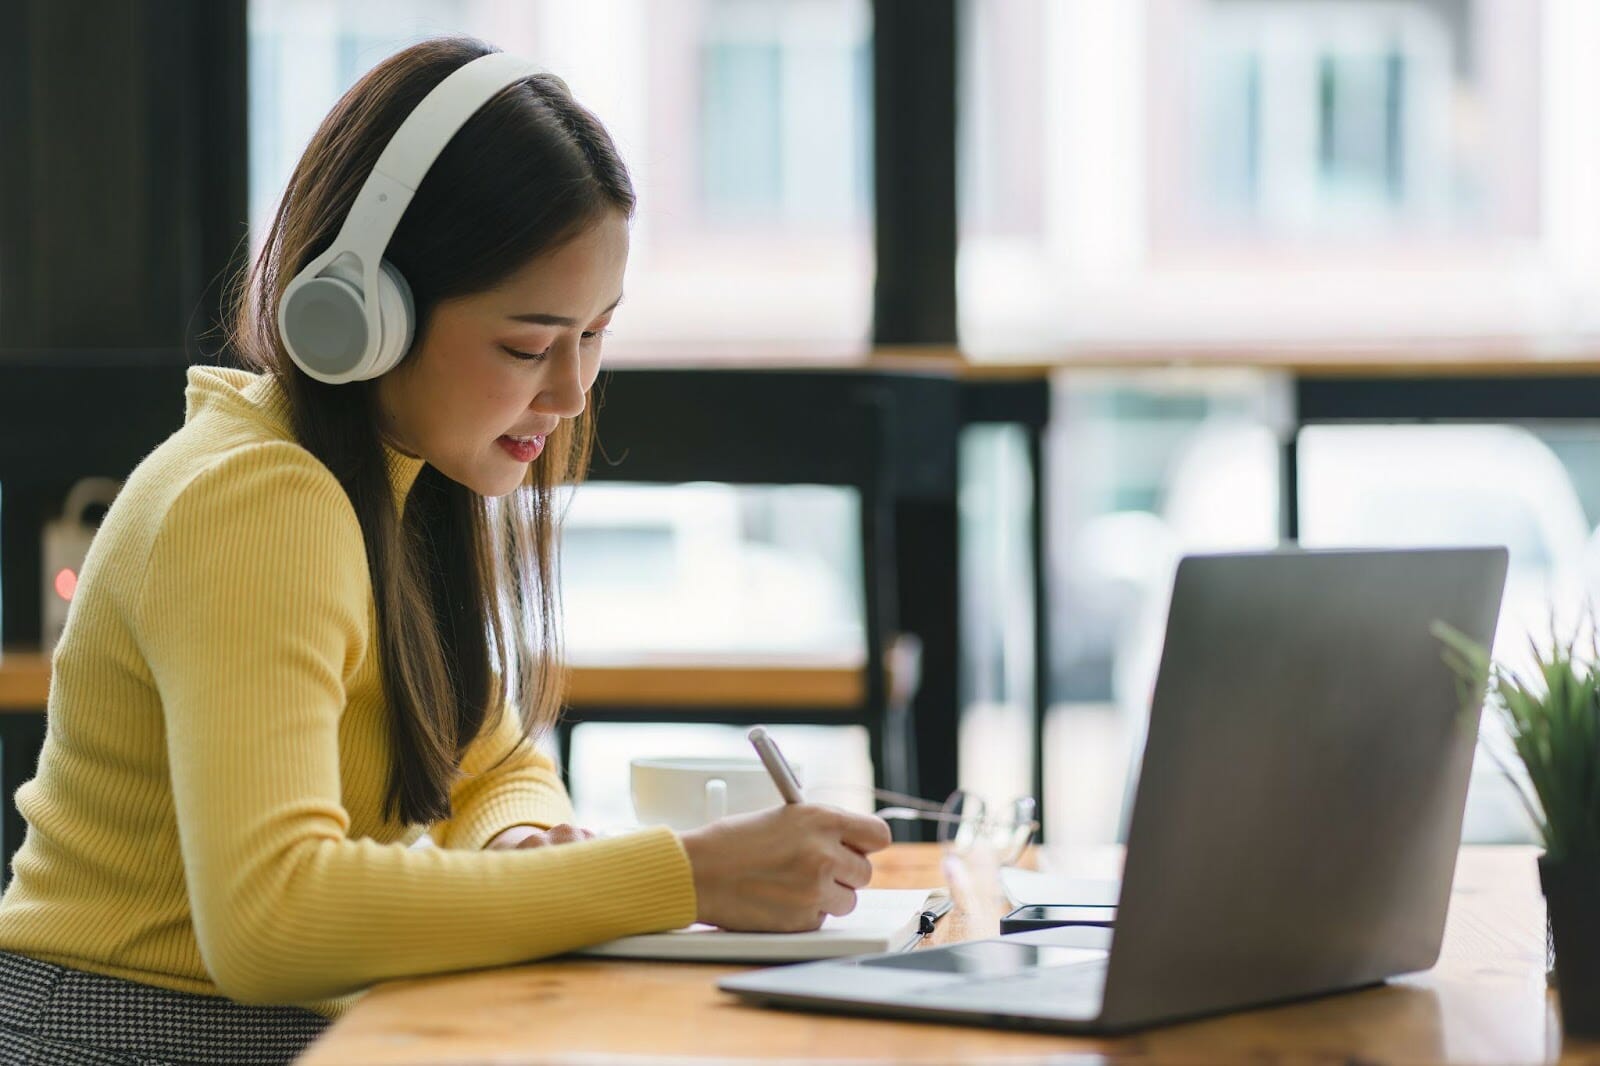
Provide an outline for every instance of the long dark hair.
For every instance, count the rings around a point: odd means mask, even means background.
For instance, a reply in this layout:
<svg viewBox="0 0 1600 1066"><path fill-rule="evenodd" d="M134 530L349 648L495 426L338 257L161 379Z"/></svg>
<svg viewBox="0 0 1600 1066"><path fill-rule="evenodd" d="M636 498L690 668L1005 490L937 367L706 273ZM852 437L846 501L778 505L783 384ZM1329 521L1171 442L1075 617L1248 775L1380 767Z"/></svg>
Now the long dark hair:
<svg viewBox="0 0 1600 1066"><path fill-rule="evenodd" d="M300 269L330 245L381 150L417 103L453 70L496 49L470 38L449 37L420 42L381 62L344 95L320 125L290 178L258 258L231 286L230 319L234 350L246 364L275 375L289 398L295 435L338 478L352 502L363 533L376 608L382 678L391 713L395 756L384 809L409 823L430 823L450 815L450 792L467 746L511 708L521 714L524 741L554 723L562 694L554 492L586 471L593 436L591 411L561 425L521 489L493 502L425 466L397 520L378 424L375 381L330 387L295 367L276 332L276 310L282 290ZM500 92L458 131L422 180L385 253L411 284L420 338L438 301L493 288L537 257L557 249L610 212L634 213L632 183L608 133L553 75L534 75Z"/></svg>

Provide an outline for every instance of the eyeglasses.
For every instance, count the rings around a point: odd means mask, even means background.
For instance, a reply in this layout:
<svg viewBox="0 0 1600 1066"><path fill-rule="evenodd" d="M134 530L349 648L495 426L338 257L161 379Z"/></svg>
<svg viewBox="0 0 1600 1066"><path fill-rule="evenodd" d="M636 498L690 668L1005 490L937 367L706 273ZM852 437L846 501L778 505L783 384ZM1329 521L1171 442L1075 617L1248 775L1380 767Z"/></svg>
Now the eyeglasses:
<svg viewBox="0 0 1600 1066"><path fill-rule="evenodd" d="M930 820L937 823L937 838L940 844L958 854L992 854L999 865L1013 865L1019 861L1039 828L1036 801L1030 797L1020 797L992 812L982 798L962 790L954 791L942 804L882 789L873 789L873 797L896 804L876 810L877 816L885 819Z"/></svg>

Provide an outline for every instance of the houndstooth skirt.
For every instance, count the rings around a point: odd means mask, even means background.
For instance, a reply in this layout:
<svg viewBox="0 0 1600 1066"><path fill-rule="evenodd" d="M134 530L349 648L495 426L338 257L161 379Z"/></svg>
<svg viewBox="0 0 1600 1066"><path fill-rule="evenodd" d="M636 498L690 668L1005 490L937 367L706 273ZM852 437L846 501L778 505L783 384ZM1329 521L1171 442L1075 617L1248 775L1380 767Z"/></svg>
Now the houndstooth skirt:
<svg viewBox="0 0 1600 1066"><path fill-rule="evenodd" d="M238 1064L248 1066L288 1063L324 1030L330 1020L302 1008L246 1005L223 998L185 993L68 968L0 951L0 1066L161 1066L181 1064Z"/></svg>

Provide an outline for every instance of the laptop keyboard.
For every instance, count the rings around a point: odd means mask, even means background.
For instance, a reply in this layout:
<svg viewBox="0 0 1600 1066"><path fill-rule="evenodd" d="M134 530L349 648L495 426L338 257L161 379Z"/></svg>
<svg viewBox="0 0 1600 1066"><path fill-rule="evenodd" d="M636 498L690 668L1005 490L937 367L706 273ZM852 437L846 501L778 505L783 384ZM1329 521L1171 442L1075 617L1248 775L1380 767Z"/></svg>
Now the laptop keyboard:
<svg viewBox="0 0 1600 1066"><path fill-rule="evenodd" d="M982 993L986 998L997 997L1017 1007L1058 1007L1087 1000L1098 1001L1104 985L1107 968L1105 959L1070 965L1045 968L1029 974L966 983L962 987L967 994Z"/></svg>

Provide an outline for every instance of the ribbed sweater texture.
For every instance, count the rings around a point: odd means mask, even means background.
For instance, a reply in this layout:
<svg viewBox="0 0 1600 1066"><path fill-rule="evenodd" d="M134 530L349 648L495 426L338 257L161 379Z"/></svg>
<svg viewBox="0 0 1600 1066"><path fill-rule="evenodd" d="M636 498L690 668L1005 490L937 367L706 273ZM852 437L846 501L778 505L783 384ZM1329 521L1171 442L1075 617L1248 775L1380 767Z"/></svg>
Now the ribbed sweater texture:
<svg viewBox="0 0 1600 1066"><path fill-rule="evenodd" d="M272 377L197 366L188 372L185 424L133 471L94 540L52 662L47 733L37 773L14 797L29 826L0 907L0 950L157 986L255 1003L295 1004L338 1017L364 988L387 979L524 962L620 936L684 926L696 917L691 869L678 839L666 829L528 850L481 850L511 825L552 826L574 817L551 761L523 740L511 709L467 750L448 822L411 826L385 816L384 801L394 752L380 670L375 608L360 528L348 498L329 470L293 439L285 395ZM401 508L423 462L385 449L396 506ZM426 831L437 847L412 847Z"/></svg>

